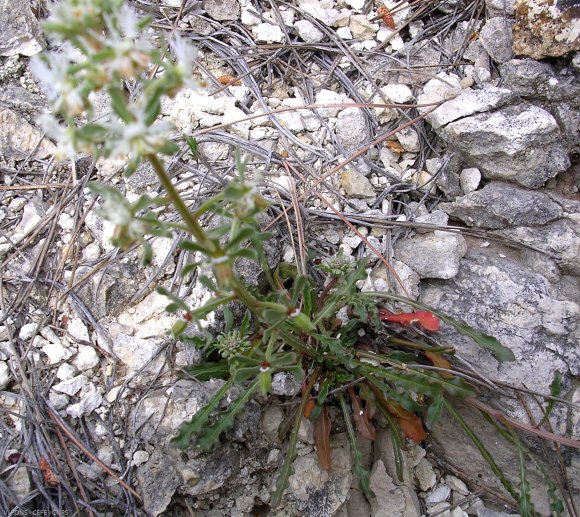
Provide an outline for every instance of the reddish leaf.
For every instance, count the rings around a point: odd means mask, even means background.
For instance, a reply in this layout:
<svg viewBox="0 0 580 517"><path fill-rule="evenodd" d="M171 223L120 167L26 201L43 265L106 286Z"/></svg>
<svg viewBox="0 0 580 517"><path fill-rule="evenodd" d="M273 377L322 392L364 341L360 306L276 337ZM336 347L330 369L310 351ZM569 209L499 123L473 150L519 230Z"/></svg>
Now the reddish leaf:
<svg viewBox="0 0 580 517"><path fill-rule="evenodd" d="M317 456L320 464L325 470L329 471L331 468L331 457L330 438L331 422L328 413L327 407L323 406L321 411L314 422L313 429L313 434Z"/></svg>
<svg viewBox="0 0 580 517"><path fill-rule="evenodd" d="M39 467L42 473L45 483L49 486L54 487L58 486L60 482L58 477L52 470L47 460L43 457L41 457L39 463Z"/></svg>
<svg viewBox="0 0 580 517"><path fill-rule="evenodd" d="M382 6L377 9L377 13L381 18L387 27L394 30L396 29L396 26L392 15L390 11L387 7L383 6Z"/></svg>
<svg viewBox="0 0 580 517"><path fill-rule="evenodd" d="M438 331L440 327L440 321L434 314L428 311L420 311L413 313L390 314L384 309L379 309L380 320L387 321L405 325L409 325L413 323L417 323L426 330L433 331Z"/></svg>
<svg viewBox="0 0 580 517"><path fill-rule="evenodd" d="M233 76L226 74L219 77L218 76L218 81L223 85L230 85L239 86L243 83L237 79Z"/></svg>
<svg viewBox="0 0 580 517"><path fill-rule="evenodd" d="M375 428L369 420L368 413L362 409L359 397L355 393L354 389L351 385L347 390L351 401L353 413L353 417L357 430L363 438L373 441L376 437Z"/></svg>
<svg viewBox="0 0 580 517"><path fill-rule="evenodd" d="M303 412L303 416L308 419L309 419L312 413L312 412L316 406L316 400L312 397L310 398L309 398L305 405Z"/></svg>
<svg viewBox="0 0 580 517"><path fill-rule="evenodd" d="M387 408L392 415L396 418L403 433L406 437L417 442L423 441L427 438L427 434L424 429L421 419L413 413L405 409L397 403L392 401L387 401Z"/></svg>
<svg viewBox="0 0 580 517"><path fill-rule="evenodd" d="M408 438L416 442L421 442L427 438L427 434L424 429L421 419L415 414L411 414L411 417L397 419L402 432Z"/></svg>
<svg viewBox="0 0 580 517"><path fill-rule="evenodd" d="M441 354L436 352L426 351L425 354L428 359L433 363L433 365L438 367L451 370L452 369L451 365L448 360L444 358ZM440 375L445 378L453 378L453 374L449 372L440 372Z"/></svg>

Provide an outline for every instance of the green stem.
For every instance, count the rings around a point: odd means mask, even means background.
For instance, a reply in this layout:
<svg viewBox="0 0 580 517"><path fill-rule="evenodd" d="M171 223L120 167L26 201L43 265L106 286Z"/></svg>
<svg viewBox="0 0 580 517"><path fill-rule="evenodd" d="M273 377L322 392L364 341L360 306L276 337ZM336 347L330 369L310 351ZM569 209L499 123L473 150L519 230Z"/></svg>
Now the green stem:
<svg viewBox="0 0 580 517"><path fill-rule="evenodd" d="M155 171L163 187L184 221L192 235L195 237L200 245L209 245L211 249L214 245L209 240L205 232L197 220L190 211L172 183L170 178L161 160L155 154L148 154L147 159L151 164Z"/></svg>

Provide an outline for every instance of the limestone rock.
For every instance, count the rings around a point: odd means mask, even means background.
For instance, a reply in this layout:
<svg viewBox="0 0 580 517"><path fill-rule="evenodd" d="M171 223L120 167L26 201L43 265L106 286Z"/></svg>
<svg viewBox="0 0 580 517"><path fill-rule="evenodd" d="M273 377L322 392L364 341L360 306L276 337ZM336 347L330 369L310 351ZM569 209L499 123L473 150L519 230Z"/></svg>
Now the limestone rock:
<svg viewBox="0 0 580 517"><path fill-rule="evenodd" d="M64 347L61 343L46 343L41 349L43 353L47 356L49 364L55 364L71 356L71 352Z"/></svg>
<svg viewBox="0 0 580 517"><path fill-rule="evenodd" d="M295 395L300 391L301 385L291 373L287 372L280 372L273 375L271 389L273 394L278 395L291 397Z"/></svg>
<svg viewBox="0 0 580 517"><path fill-rule="evenodd" d="M298 7L305 12L311 15L311 16L329 26L333 26L340 15L339 11L333 8L335 4L334 0L298 0Z"/></svg>
<svg viewBox="0 0 580 517"><path fill-rule="evenodd" d="M465 478L471 481L474 489L481 487L492 487L502 493L507 494L482 457L477 449L452 418L448 414L444 414L432 431L431 435L434 453L442 456L453 465L457 467ZM517 449L501 436L494 427L485 420L478 412L459 407L458 411L472 429L476 430L477 435L507 478L516 486L519 479ZM534 469L529 469L527 473L528 479L532 489L532 499L540 515L550 515L549 504L544 481ZM482 504L476 509L468 509L469 515L484 515L495 517L495 513L485 513Z"/></svg>
<svg viewBox="0 0 580 517"><path fill-rule="evenodd" d="M487 0L485 2L488 15L489 18L498 17L504 17L502 16L512 17L514 14L516 0Z"/></svg>
<svg viewBox="0 0 580 517"><path fill-rule="evenodd" d="M341 174L341 186L344 188L347 195L354 198L375 198L376 196L373 187L368 178L367 178L357 171L352 169L348 169Z"/></svg>
<svg viewBox="0 0 580 517"><path fill-rule="evenodd" d="M74 359L74 364L79 371L89 370L93 368L99 364L99 357L94 348L95 347L89 346L79 345L77 355Z"/></svg>
<svg viewBox="0 0 580 517"><path fill-rule="evenodd" d="M395 245L395 258L403 262L417 272L421 278L430 278L451 279L458 273L460 260L466 254L466 246L464 238L460 235L436 230L432 233L416 235L412 238L399 240Z"/></svg>
<svg viewBox="0 0 580 517"><path fill-rule="evenodd" d="M5 56L13 56L19 54L26 56L32 56L40 52L46 45L39 23L31 10L29 2L19 1L5 1L0 10L0 55Z"/></svg>
<svg viewBox="0 0 580 517"><path fill-rule="evenodd" d="M89 383L83 390L80 396L80 401L67 407L66 412L71 418L79 418L82 416L89 414L100 406L102 402L102 396L93 383Z"/></svg>
<svg viewBox="0 0 580 517"><path fill-rule="evenodd" d="M35 150L43 135L42 132L31 125L19 115L15 112L7 108L0 108L0 154L10 157L17 160L21 160L27 157ZM55 153L56 147L49 141L44 139L34 154L34 158L45 158Z"/></svg>
<svg viewBox="0 0 580 517"><path fill-rule="evenodd" d="M418 216L415 220L417 223L437 225L440 226L447 226L448 220L448 215L444 211L437 209L430 213ZM427 233L433 231L428 228L416 228L417 233Z"/></svg>
<svg viewBox="0 0 580 517"><path fill-rule="evenodd" d="M503 108L496 112L479 114L450 123L441 132L441 136L453 147L459 151L466 164L478 168L485 178L512 181L528 188L539 188L548 180L569 167L570 163L567 153L562 143L562 136L556 121L550 113L536 106L522 105Z"/></svg>
<svg viewBox="0 0 580 517"><path fill-rule="evenodd" d="M381 88L381 90L390 101L394 103L408 103L412 101L414 97L411 88L404 84L389 84Z"/></svg>
<svg viewBox="0 0 580 517"><path fill-rule="evenodd" d="M508 228L497 232L502 235L544 251L548 252L556 257L556 261L563 273L580 276L580 261L577 260L580 255L580 223L569 218L565 218L537 227L520 226L515 228Z"/></svg>
<svg viewBox="0 0 580 517"><path fill-rule="evenodd" d="M491 182L482 189L459 198L452 203L442 203L438 206L452 217L459 219L469 226L491 229L498 229L515 226L534 226L543 225L562 217L563 213L562 208L547 195L540 192L530 191L511 184L499 182Z"/></svg>
<svg viewBox="0 0 580 517"><path fill-rule="evenodd" d="M8 385L11 379L11 377L9 369L7 363L4 361L0 361L0 391L5 389Z"/></svg>
<svg viewBox="0 0 580 517"><path fill-rule="evenodd" d="M451 490L448 486L444 485L440 485L434 489L427 494L426 501L427 505L433 505L441 503L446 502L451 494Z"/></svg>
<svg viewBox="0 0 580 517"><path fill-rule="evenodd" d="M461 351L461 355L472 364L476 365L480 373L511 383L525 384L530 389L538 391L548 390L555 370L576 375L580 370L580 359L575 351L578 338L578 325L580 318L580 307L572 300L561 299L553 293L550 281L496 248L469 247L468 252L461 262L457 276L450 282L433 282L423 288L421 300L449 315L460 319L475 328L494 336L514 353L517 361L507 363L497 363L488 351L480 348L470 340L459 335L447 326L443 327L441 338ZM517 403L504 401L501 408L517 417L525 418L525 414Z"/></svg>
<svg viewBox="0 0 580 517"><path fill-rule="evenodd" d="M478 168L466 168L461 171L460 176L460 182L461 188L464 194L468 194L476 190L480 184L481 178L481 174Z"/></svg>
<svg viewBox="0 0 580 517"><path fill-rule="evenodd" d="M174 458L169 456L164 452L156 448L147 462L136 469L136 474L138 482L142 489L143 503L145 512L155 517L165 511L177 489L184 481L177 471ZM155 487L155 490L150 490L150 487Z"/></svg>
<svg viewBox="0 0 580 517"><path fill-rule="evenodd" d="M485 49L493 61L500 63L504 63L513 57L512 44L512 36L511 21L502 17L496 17L488 20L480 32L480 39Z"/></svg>
<svg viewBox="0 0 580 517"><path fill-rule="evenodd" d="M294 473L289 480L289 489L286 497L290 496L297 511L291 515L320 515L320 501L324 501L325 509L329 515L334 515L345 502L348 496L353 476L349 443L344 435L332 436L331 445L332 449L331 458L332 469L329 473L321 467L315 452L297 458L294 463Z"/></svg>
<svg viewBox="0 0 580 517"><path fill-rule="evenodd" d="M515 7L516 22L513 28L513 49L515 54L528 56L538 60L547 57L558 57L573 51L580 51L580 24L577 13L580 5L577 0L550 2L546 2L542 0L517 0Z"/></svg>
<svg viewBox="0 0 580 517"><path fill-rule="evenodd" d="M378 24L369 21L366 15L351 15L350 20L349 27L352 34L353 38L357 39L366 40L370 40L374 39L376 33L379 28Z"/></svg>
<svg viewBox="0 0 580 517"><path fill-rule="evenodd" d="M382 460L378 460L373 467L370 478L370 486L376 497L371 500L371 517L390 517L394 516L407 517L419 517L420 514L415 506L409 496L407 487L400 487L394 484L393 480L387 472Z"/></svg>
<svg viewBox="0 0 580 517"><path fill-rule="evenodd" d="M57 384L53 385L52 390L57 391L55 392L63 393L70 396L74 395L82 389L88 382L88 378L84 375L80 375L78 376L61 382Z"/></svg>
<svg viewBox="0 0 580 517"><path fill-rule="evenodd" d="M307 20L300 20L295 23L294 26L297 29L300 36L306 43L316 43L321 41L324 37L324 33L317 28L313 23Z"/></svg>
<svg viewBox="0 0 580 517"><path fill-rule="evenodd" d="M435 484L437 480L437 477L430 462L426 458L422 458L419 462L415 469L415 475L417 479L418 484L418 488L422 491L426 491L432 488Z"/></svg>
<svg viewBox="0 0 580 517"><path fill-rule="evenodd" d="M336 133L338 141L342 144L347 152L354 151L368 142L370 135L363 111L358 108L346 108L339 113L336 128Z"/></svg>
<svg viewBox="0 0 580 517"><path fill-rule="evenodd" d="M239 0L204 0L203 7L208 15L215 20L220 21L233 21L238 19L240 15L240 5Z"/></svg>
<svg viewBox="0 0 580 517"><path fill-rule="evenodd" d="M120 333L115 336L112 346L114 353L119 357L121 361L133 371L137 371L145 367L149 371L158 371L163 358L158 357L154 359L158 352L158 346L150 339L145 339Z"/></svg>
<svg viewBox="0 0 580 517"><path fill-rule="evenodd" d="M419 152L420 148L420 143L418 134L416 130L410 127L397 131L396 136L399 142L404 149L409 152Z"/></svg>
<svg viewBox="0 0 580 517"><path fill-rule="evenodd" d="M315 102L317 104L337 104L345 102L345 97L343 94L326 89L322 89L316 93ZM321 116L327 118L332 117L336 117L341 109L340 107L332 107L330 108L320 108L317 110Z"/></svg>
<svg viewBox="0 0 580 517"><path fill-rule="evenodd" d="M7 478L6 485L18 498L23 505L26 499L30 495L31 489L31 485L28 468L24 466L20 466Z"/></svg>
<svg viewBox="0 0 580 517"><path fill-rule="evenodd" d="M553 98L555 91L555 87L559 82L553 69L548 63L540 62L530 59L512 59L502 64L500 68L501 75L507 88L508 88L518 95L525 97L549 97Z"/></svg>
<svg viewBox="0 0 580 517"><path fill-rule="evenodd" d="M493 109L498 108L506 104L513 98L513 94L510 90L493 86L489 86L479 90L468 89L453 99L446 102L431 113L427 115L427 121L436 129L456 120Z"/></svg>
<svg viewBox="0 0 580 517"><path fill-rule="evenodd" d="M283 42L285 37L283 32L279 26L268 23L260 23L256 28L256 37L257 41L269 43L279 43Z"/></svg>
<svg viewBox="0 0 580 517"><path fill-rule="evenodd" d="M38 114L47 107L46 102L43 98L36 94L30 92L21 86L5 85L0 93L0 106L4 107L33 116Z"/></svg>

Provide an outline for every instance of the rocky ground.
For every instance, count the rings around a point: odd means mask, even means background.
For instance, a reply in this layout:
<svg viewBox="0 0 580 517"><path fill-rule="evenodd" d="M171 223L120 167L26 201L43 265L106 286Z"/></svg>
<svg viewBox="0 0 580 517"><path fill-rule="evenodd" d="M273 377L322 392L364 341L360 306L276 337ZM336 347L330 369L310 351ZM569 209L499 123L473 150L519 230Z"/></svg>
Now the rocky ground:
<svg viewBox="0 0 580 517"><path fill-rule="evenodd" d="M563 375L562 399L549 419L553 432L580 439L579 414L580 188L580 43L576 1L548 4L538 0L462 0L401 2L352 0L149 2L134 0L134 6L153 17L155 30L180 30L199 47L199 73L208 85L200 91L182 91L162 114L199 142L200 160L177 156L169 164L177 186L192 204L218 192L234 171L233 148L254 156L249 169L261 180L261 192L272 201L272 217L286 210L292 223L278 225L271 261L293 260L292 232L303 227L306 247L322 257L342 251L353 258L370 257L366 290L400 289L369 246L383 252L414 297L498 338L517 355L514 363L501 363L446 327L440 340L457 348L457 367L486 381L489 404L524 422L537 423L538 394L546 394L557 370ZM194 306L209 296L201 284L178 273L187 259L174 240L151 239L156 256L152 267L140 268L137 251L121 252L109 244L112 228L94 213L95 197L86 190L88 180L112 181L131 199L161 190L153 172L144 166L130 178L121 177L122 163L82 157L73 164L53 165L54 144L43 137L34 120L47 106L43 91L29 73L29 58L47 46L38 21L48 14L46 0L6 2L0 15L0 437L0 514L21 515L32 508L75 515L318 516L500 516L518 511L472 445L445 417L424 444L407 443L404 484L397 481L389 430L364 447L376 499L366 501L353 477L344 426L333 429L333 468L329 473L318 467L310 424L304 420L294 474L282 507L272 511L268 504L284 446L277 437L287 403L300 389L290 378L276 378L273 405L256 398L220 447L208 454L176 451L167 443L180 424L206 403L222 381L198 382L179 378L180 367L200 361L200 353L168 338L172 317L163 311L167 300L153 291L158 284L173 288ZM573 493L580 494L580 456L531 439L529 446L544 455L548 471ZM474 426L502 469L518 483L517 455L490 424L467 408L461 413ZM541 515L551 514L541 477L531 474L532 496ZM359 230L356 234L341 222L329 204ZM247 271L250 281L259 282L260 271ZM392 18L377 15L383 5L390 9ZM578 515L568 500L565 514ZM96 98L101 114L109 107Z"/></svg>

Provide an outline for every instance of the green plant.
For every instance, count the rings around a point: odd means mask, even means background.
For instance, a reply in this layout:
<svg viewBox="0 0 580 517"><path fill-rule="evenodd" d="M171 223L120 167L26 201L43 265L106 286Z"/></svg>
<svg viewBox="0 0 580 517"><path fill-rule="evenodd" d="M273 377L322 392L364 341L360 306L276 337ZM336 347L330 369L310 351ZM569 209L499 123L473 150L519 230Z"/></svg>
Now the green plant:
<svg viewBox="0 0 580 517"><path fill-rule="evenodd" d="M37 74L52 93L55 111L64 121L47 114L41 120L48 134L58 141L61 158L72 157L81 149L103 156L124 156L128 158L127 174L131 174L142 160L150 161L167 195L155 198L143 197L131 204L112 186L93 184L89 187L104 200L100 214L116 224L115 243L123 248L142 243L146 262L152 257L145 235L168 236L178 229L188 235L179 245L199 258L182 269L184 276L204 263L213 274L198 278L213 295L203 307L191 307L167 289L158 289L171 300L166 310L180 315L172 329L173 337L205 349L207 361L187 369L188 374L199 380L222 377L225 382L213 399L182 427L173 444L183 448L193 445L205 451L215 445L256 391L269 394L273 375L286 371L303 383L300 401L294 408L293 424L272 504L278 505L292 471L301 420L309 417L314 423L317 453L323 468L331 468L329 438L331 424L327 407L337 398L351 443L353 466L366 495L372 494L357 442L357 434L372 440L376 435L374 416L381 412L392 427L399 474L402 467L402 436L421 442L447 406L453 415L452 401L478 396L474 385L454 373L445 355L453 355L453 349L439 347L428 333L438 331L441 320L493 352L499 360L514 360L513 354L498 341L420 303L389 293L362 293L356 286L366 278L365 261L351 262L340 256L315 266L327 278L323 286L291 264L282 264L270 275L263 245L272 235L261 231L256 219L269 205L246 174L244 161L238 160L238 174L220 193L191 211L175 188L158 154L175 154L179 146L169 137L170 125L157 122L163 95L173 95L183 86L195 87L192 73L194 49L176 36L167 41L178 61L156 47L146 25L122 0L68 0L57 7L45 28L67 44L60 53L48 53L34 65ZM89 93L99 90L107 92L114 114L109 120L76 126L76 116L92 111ZM235 263L241 258L257 262L268 274L270 289L264 293L250 288L236 272ZM221 308L226 322L223 334L191 337L184 331ZM171 224L159 217L157 209L171 204L181 215L181 222ZM243 386L237 398L221 413L216 409L235 383ZM227 305L235 300L246 308L244 319L237 323ZM524 505L530 505L524 476L521 496L509 485L510 493ZM402 302L421 310L406 314L395 314L395 302ZM139 84L137 97L129 99L123 86L129 80ZM203 227L202 220L212 214L221 222L210 230ZM147 75L153 65L164 73ZM186 138L193 153L197 143Z"/></svg>

